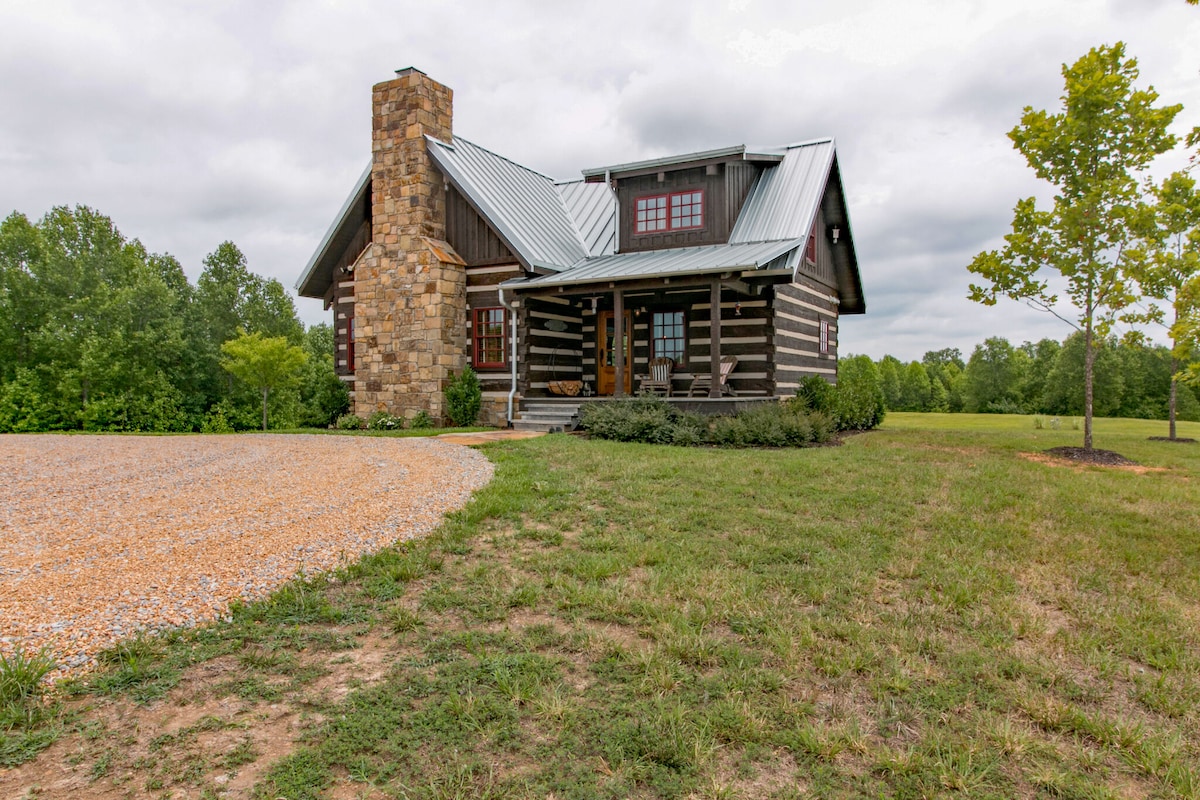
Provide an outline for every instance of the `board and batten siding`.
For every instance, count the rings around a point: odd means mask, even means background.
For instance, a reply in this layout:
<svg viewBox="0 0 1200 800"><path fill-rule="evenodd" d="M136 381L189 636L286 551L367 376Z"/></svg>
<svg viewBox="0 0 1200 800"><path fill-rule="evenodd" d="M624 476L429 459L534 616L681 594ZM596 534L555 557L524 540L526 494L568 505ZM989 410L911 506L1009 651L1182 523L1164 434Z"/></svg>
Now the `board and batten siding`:
<svg viewBox="0 0 1200 800"><path fill-rule="evenodd" d="M489 225L454 187L447 189L446 216L446 231L447 241L468 266L505 264L510 263L515 264L517 260Z"/></svg>
<svg viewBox="0 0 1200 800"><path fill-rule="evenodd" d="M732 162L662 172L660 181L658 173L618 178L617 191L620 213L620 252L630 252L678 247L726 243L746 197L759 171L752 163ZM704 191L703 227L697 229L639 234L634 233L635 200L640 197L692 190Z"/></svg>

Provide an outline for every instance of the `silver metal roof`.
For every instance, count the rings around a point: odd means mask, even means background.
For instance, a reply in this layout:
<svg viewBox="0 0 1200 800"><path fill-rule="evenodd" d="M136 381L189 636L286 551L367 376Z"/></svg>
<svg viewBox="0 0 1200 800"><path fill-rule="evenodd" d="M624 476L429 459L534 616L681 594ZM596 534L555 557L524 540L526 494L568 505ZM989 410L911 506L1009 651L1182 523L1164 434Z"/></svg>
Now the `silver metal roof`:
<svg viewBox="0 0 1200 800"><path fill-rule="evenodd" d="M824 195L835 153L835 144L832 138L788 146L783 162L775 166L764 169L749 193L730 235L730 243L743 243L802 237L807 238L814 223Z"/></svg>
<svg viewBox="0 0 1200 800"><path fill-rule="evenodd" d="M328 259L336 257L348 244L359 226L352 224L352 218L367 201L367 195L373 167L369 163L361 175L310 259L295 287L301 296L310 297L323 297L332 280L332 264L327 263ZM334 248L335 239L340 246Z"/></svg>
<svg viewBox="0 0 1200 800"><path fill-rule="evenodd" d="M699 161L727 158L738 158L749 161L779 161L784 155L784 148L764 147L752 147L745 145L737 145L717 149L677 155L582 170L584 177L594 177L636 171L647 170Z"/></svg>
<svg viewBox="0 0 1200 800"><path fill-rule="evenodd" d="M606 183L590 183L580 180L557 183L555 186L586 245L590 256L610 255L615 252L617 203L615 194Z"/></svg>
<svg viewBox="0 0 1200 800"><path fill-rule="evenodd" d="M550 178L513 162L459 137L448 144L426 135L429 153L439 168L492 227L509 248L527 268L560 271L590 254L589 247L579 232L563 198Z"/></svg>
<svg viewBox="0 0 1200 800"><path fill-rule="evenodd" d="M528 289L612 281L667 277L679 275L759 269L801 248L807 242L806 238L751 244L731 244L678 248L611 255L585 259L564 272L534 278L509 281L501 285L518 289Z"/></svg>

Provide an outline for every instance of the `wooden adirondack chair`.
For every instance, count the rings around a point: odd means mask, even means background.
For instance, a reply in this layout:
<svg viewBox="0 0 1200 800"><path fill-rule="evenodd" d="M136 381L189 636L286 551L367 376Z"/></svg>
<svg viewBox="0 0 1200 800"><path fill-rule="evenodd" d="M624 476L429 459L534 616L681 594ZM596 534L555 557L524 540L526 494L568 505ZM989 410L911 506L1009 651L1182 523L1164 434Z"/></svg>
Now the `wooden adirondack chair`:
<svg viewBox="0 0 1200 800"><path fill-rule="evenodd" d="M720 395L738 396L736 392L728 383L728 377L736 366L738 361L737 356L721 356L719 370L719 379ZM709 394L711 387L712 373L695 375L688 392L688 397L692 397L695 391L703 389L703 394Z"/></svg>
<svg viewBox="0 0 1200 800"><path fill-rule="evenodd" d="M672 393L672 372L674 368L674 360L668 357L655 357L649 361L650 375L640 377L639 391L648 392L654 392L663 391L668 398Z"/></svg>

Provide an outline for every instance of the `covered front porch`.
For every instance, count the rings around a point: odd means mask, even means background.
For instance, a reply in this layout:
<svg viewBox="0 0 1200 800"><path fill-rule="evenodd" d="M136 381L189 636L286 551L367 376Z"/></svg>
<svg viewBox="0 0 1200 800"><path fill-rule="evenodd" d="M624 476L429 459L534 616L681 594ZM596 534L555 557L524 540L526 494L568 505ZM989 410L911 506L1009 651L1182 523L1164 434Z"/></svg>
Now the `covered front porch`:
<svg viewBox="0 0 1200 800"><path fill-rule="evenodd" d="M776 396L772 355L773 293L775 284L792 280L793 270L776 242L770 259L756 268L754 259L741 252L743 266L712 267L685 274L632 275L628 272L607 276L552 275L505 286L512 292L518 323L517 371L519 393L525 399L554 399L553 387L582 388L576 400L592 397L619 397L637 393L650 371L651 359L671 358L670 385L660 392L676 403L691 400L733 401ZM738 360L725 381L707 380L724 356ZM645 256L663 259L662 252Z"/></svg>

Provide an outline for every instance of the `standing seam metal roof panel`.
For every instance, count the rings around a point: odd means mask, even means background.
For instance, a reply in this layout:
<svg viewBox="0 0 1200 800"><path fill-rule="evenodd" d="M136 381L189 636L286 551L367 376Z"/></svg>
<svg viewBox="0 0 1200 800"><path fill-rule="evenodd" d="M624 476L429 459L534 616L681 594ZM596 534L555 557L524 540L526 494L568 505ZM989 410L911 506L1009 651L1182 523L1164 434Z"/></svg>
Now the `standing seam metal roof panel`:
<svg viewBox="0 0 1200 800"><path fill-rule="evenodd" d="M724 244L626 253L585 259L565 272L526 280L509 281L502 285L521 289L609 281L735 270L759 269L778 258L802 247L806 242L806 238L746 244Z"/></svg>
<svg viewBox="0 0 1200 800"><path fill-rule="evenodd" d="M430 154L439 167L529 267L561 271L590 253L552 180L459 137L454 137L451 145L426 135Z"/></svg>
<svg viewBox="0 0 1200 800"><path fill-rule="evenodd" d="M590 256L610 255L615 252L616 234L616 215L617 207L615 193L605 183L590 183L581 180L557 183L555 186L586 245Z"/></svg>
<svg viewBox="0 0 1200 800"><path fill-rule="evenodd" d="M764 169L746 200L730 235L730 243L743 243L802 237L807 239L821 204L835 152L835 144L833 138L789 146L781 164Z"/></svg>

